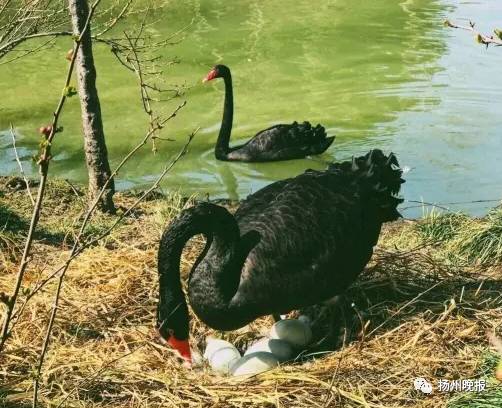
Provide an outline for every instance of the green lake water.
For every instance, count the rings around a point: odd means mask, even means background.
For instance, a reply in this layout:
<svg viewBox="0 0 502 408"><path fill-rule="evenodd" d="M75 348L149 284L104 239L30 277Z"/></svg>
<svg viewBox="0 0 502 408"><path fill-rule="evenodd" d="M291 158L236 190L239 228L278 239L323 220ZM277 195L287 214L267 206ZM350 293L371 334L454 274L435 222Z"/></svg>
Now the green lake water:
<svg viewBox="0 0 502 408"><path fill-rule="evenodd" d="M321 0L260 0L181 0L172 2L161 12L155 12L157 21L148 31L160 39L192 23L185 31L183 41L161 50L166 58L179 57L180 63L167 69L164 76L167 85L183 85L188 89L183 96L158 107L167 112L186 99L188 104L166 128L163 135L176 141L161 143L155 156L147 145L121 172L117 179L117 188L144 186L156 178L168 159L178 152L191 130L201 127L187 155L166 178L162 185L164 190L179 189L187 194L196 193L213 197L242 198L273 181L299 174L308 168L322 169L325 161L346 159L377 148L395 152L401 164L410 168L402 192L405 199L403 215L410 217L422 215L422 208L412 201L446 203L449 208L482 214L497 202L471 202L478 200L495 200L502 197L502 49L478 46L468 32L443 28L442 21L447 18L464 23L472 18L480 31L488 32L500 22L502 2L497 0L474 1L444 0ZM37 170L31 160L39 141L37 127L49 123L63 83L67 65L64 55L71 44L70 38L58 41L55 48L0 67L0 174L16 174L18 170L7 129L13 122L18 138L18 149L26 170L33 175ZM338 138L324 155L310 159L273 163L252 164L216 162L213 151L221 119L224 92L222 81L202 85L201 79L216 62L231 66L234 82L235 110L232 142L241 143L258 131L275 123L307 120L325 125L328 133ZM105 130L112 167L141 139L148 124L146 115L142 112L135 77L117 64L108 47L96 45L95 55ZM64 130L55 141L50 173L77 182L86 182L78 99L71 98L61 119Z"/></svg>

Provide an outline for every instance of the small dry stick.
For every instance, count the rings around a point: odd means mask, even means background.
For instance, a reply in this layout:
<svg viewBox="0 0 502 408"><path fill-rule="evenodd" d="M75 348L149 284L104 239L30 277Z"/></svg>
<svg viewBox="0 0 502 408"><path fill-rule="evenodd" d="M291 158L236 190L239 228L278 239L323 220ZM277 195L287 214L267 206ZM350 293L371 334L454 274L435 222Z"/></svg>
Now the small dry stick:
<svg viewBox="0 0 502 408"><path fill-rule="evenodd" d="M395 312L388 318L382 323L372 330L367 336L368 337L370 336L377 331L391 320L400 313L407 307L411 305L417 301L418 299L438 286L444 282L440 281L439 281L424 291L415 296L415 297L403 305Z"/></svg>
<svg viewBox="0 0 502 408"><path fill-rule="evenodd" d="M444 25L448 27L470 31L475 35L477 41L482 44L486 45L487 47L491 44L498 46L502 46L502 31L495 29L494 32L495 36L491 35L486 35L479 32L475 29L475 23L471 21L469 22L469 26L464 26L453 23L448 20L444 21Z"/></svg>
<svg viewBox="0 0 502 408"><path fill-rule="evenodd" d="M56 407L57 408L61 408L71 395L79 390L83 389L89 385L90 383L104 372L110 367L118 361L126 357L131 355L144 346L145 345L138 346L138 348L118 357L104 364L103 364L101 368L91 375L84 378L72 389L68 393Z"/></svg>
<svg viewBox="0 0 502 408"><path fill-rule="evenodd" d="M12 139L13 148L15 155L16 160L19 166L20 172L26 185L26 190L31 202L34 207L35 205L35 201L31 192L30 188L29 183L26 177L21 161L20 161L16 146L16 140L14 131L13 126L14 125L10 124L10 131Z"/></svg>

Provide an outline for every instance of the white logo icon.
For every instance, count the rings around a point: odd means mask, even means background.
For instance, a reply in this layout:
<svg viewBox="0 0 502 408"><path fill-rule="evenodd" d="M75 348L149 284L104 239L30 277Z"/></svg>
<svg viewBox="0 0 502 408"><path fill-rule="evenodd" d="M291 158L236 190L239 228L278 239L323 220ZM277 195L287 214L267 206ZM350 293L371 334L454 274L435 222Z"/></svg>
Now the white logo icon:
<svg viewBox="0 0 502 408"><path fill-rule="evenodd" d="M414 387L415 389L420 391L425 394L431 394L432 392L432 384L428 382L425 378L419 377L414 380Z"/></svg>

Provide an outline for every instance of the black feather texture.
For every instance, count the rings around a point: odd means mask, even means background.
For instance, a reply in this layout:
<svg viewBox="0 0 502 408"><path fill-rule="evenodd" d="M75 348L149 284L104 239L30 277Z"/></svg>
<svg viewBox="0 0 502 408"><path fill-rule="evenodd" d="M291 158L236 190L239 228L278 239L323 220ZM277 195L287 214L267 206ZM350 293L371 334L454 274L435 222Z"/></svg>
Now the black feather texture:
<svg viewBox="0 0 502 408"><path fill-rule="evenodd" d="M180 250L190 236L200 232L208 238L206 248L192 271L189 283L188 295L192 308L201 320L211 327L222 330L236 329L263 315L282 313L322 302L344 292L362 271L371 256L383 223L400 217L396 207L402 200L394 196L399 192L402 180L396 157L391 153L388 157L378 149L351 161L331 164L326 171L309 170L299 176L274 183L249 196L233 215L223 208L209 203L201 203L183 212L166 230L159 247L160 309L159 323L167 321L167 327L181 324L175 321L169 322L168 315L174 304L185 302L179 283Z"/></svg>
<svg viewBox="0 0 502 408"><path fill-rule="evenodd" d="M300 124L295 121L291 124L281 124L275 125L260 132L245 144L234 148L230 148L228 155L228 160L251 161L273 161L303 158L310 155L316 155L322 153L331 145L334 140L334 136L327 137L324 127L319 124L314 127L307 121Z"/></svg>

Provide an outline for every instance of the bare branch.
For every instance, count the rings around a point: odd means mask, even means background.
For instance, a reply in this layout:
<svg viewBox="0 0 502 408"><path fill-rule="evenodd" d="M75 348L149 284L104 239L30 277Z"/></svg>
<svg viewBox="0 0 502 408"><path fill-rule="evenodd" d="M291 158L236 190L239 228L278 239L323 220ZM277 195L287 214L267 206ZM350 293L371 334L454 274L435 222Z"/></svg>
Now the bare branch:
<svg viewBox="0 0 502 408"><path fill-rule="evenodd" d="M128 0L117 17L101 32L92 39L109 44L119 60L137 75L144 110L149 118L149 128L141 140L123 159L112 173L84 215L69 255L65 262L27 294L21 306L17 301L29 259L34 232L37 226L46 184L49 165L51 158L51 147L58 129L58 122L67 96L76 57L83 35L87 30L100 0L96 0L91 7L84 27L74 40L74 49L68 56L70 62L62 95L55 111L51 125L41 128L43 140L38 162L40 173L40 183L26 243L12 296L4 295L1 300L7 307L7 313L3 322L0 340L0 353L17 322L18 322L29 300L51 280L57 277L57 283L52 307L37 365L34 375L33 407L37 407L37 402L43 365L50 343L52 331L57 314L65 276L73 259L108 235L126 217L154 190L158 188L161 181L170 170L187 152L190 144L198 130L194 130L181 150L173 159L168 162L153 184L123 213L115 221L109 228L97 237L83 239L87 226L110 182L137 151L150 140L169 140L158 135L167 122L176 116L179 111L187 104L185 100L166 117L155 114L150 103L154 100L149 93L165 91L155 84L149 84L146 77L161 72L155 67L160 57L144 57L141 52L151 51L152 47L147 44L148 36L143 34L146 26L144 19L137 34L131 35L125 34L125 38L116 40L99 39L99 36L109 31L125 14L132 0ZM17 27L8 24L2 32L0 29L0 59L2 55L2 46L7 48L19 45L19 35L26 35L20 42L33 38L46 36L50 37L56 32L33 32L36 19L36 13L25 11L17 11L16 18L24 24L23 32ZM144 69L143 64L150 64L153 68ZM32 0L36 2L49 2L53 0ZM58 35L69 35L73 33L58 32ZM161 46L162 42L157 42L153 48ZM176 88L177 96L181 93Z"/></svg>
<svg viewBox="0 0 502 408"><path fill-rule="evenodd" d="M37 47L26 50L15 50L17 51L21 51L22 53L13 58L10 59L5 61L1 61L0 64L1 65L7 64L27 56L28 55L41 51L43 49L54 41L54 37L51 37L51 38L38 46ZM1 54L0 57L1 59Z"/></svg>
<svg viewBox="0 0 502 408"><path fill-rule="evenodd" d="M45 32L28 35L22 36L24 37L19 37L15 39L0 46L0 57L2 57L21 43L31 39L46 37L50 37L54 38L60 36L70 36L73 34L68 31L60 31L58 32Z"/></svg>
<svg viewBox="0 0 502 408"><path fill-rule="evenodd" d="M117 16L112 19L111 21L101 32L97 33L95 37L98 38L102 36L112 29L124 16L130 7L131 4L133 0L128 0L122 9Z"/></svg>
<svg viewBox="0 0 502 408"><path fill-rule="evenodd" d="M149 130L139 144L126 155L108 178L85 215L77 234L69 257L62 267L59 272L59 276L50 318L46 330L45 338L34 379L34 386L33 407L36 408L40 377L45 356L47 352L52 330L57 313L62 288L65 276L72 260L88 247L93 245L106 236L142 201L155 189L158 188L160 182L175 164L186 154L188 147L198 130L193 131L187 142L183 148L173 160L166 166L152 186L142 194L140 198L126 211L120 216L115 221L109 228L96 238L90 240L86 242L81 242L86 228L101 198L106 191L110 182L117 175L119 171L140 148L148 142L149 138L153 140L153 136L162 129L165 123L175 117L178 111L186 105L186 101L180 105L166 118L159 118L155 116L149 102L148 89L144 86L143 71L141 65L135 46L138 40L133 40L125 34L128 43L131 56L126 55L125 59L136 73L138 77L140 86L140 91L144 109L149 117ZM139 38L145 23L142 23ZM88 26L90 19L88 19L84 29Z"/></svg>
<svg viewBox="0 0 502 408"><path fill-rule="evenodd" d="M47 179L49 164L51 157L51 145L58 128L58 121L67 97L65 91L68 87L70 82L77 54L74 52L69 66L62 94L53 117L52 125L43 128L42 134L44 139L42 145L40 157L38 161L40 176L40 182L28 233L13 292L10 298L10 303L5 314L0 335L0 354L10 333L9 329L11 318L29 260L34 232L37 227L45 191ZM96 0L91 9L88 18L90 20L95 9L101 0ZM75 50L79 49L80 43L78 39L75 40Z"/></svg>
<svg viewBox="0 0 502 408"><path fill-rule="evenodd" d="M26 177L21 161L20 161L16 146L16 140L14 130L12 124L10 124L10 131L12 139L13 148L16 160L19 166L20 172L23 179L26 185L26 190L31 202L33 206L35 206L35 202L29 185L29 182Z"/></svg>
<svg viewBox="0 0 502 408"><path fill-rule="evenodd" d="M72 260L84 250L98 242L109 234L123 219L129 215L131 211L139 205L153 190L157 189L160 183L165 176L171 169L188 151L188 147L199 129L198 127L195 131L190 134L188 140L182 149L172 161L164 167L164 169L150 188L143 192L143 194L105 231L97 237L81 245L80 240L89 220L97 205L98 199L95 201L95 205L88 211L77 236L71 252L70 256L62 268L59 277L49 322L46 331L45 339L40 356L34 381L34 388L33 407L36 407L37 396L39 387L40 375L50 339L51 334L58 308L61 290L63 285L65 275ZM104 192L105 188L103 188L102 193Z"/></svg>
<svg viewBox="0 0 502 408"><path fill-rule="evenodd" d="M66 261L52 272L29 293L21 307L13 316L16 320L12 326L14 327L29 300L45 287L48 282L67 269L72 261L86 249L94 245L109 234L131 211L140 201L136 203L123 213L113 225L102 234L92 240L80 243L84 230L94 211L100 198L99 194L96 199L86 213L81 227L75 238L75 242L70 255ZM183 103L176 107L170 115L159 121L155 127L150 127L143 138L122 160L112 173L111 177L115 177L121 169L140 148L145 145L156 131L162 129L165 124L176 116L179 111L186 105L186 100ZM169 166L167 170L168 172L181 157L185 155L188 147L199 128L198 128L190 135L187 143ZM163 171L162 178L153 184L157 186L165 175ZM106 183L100 193L103 194L107 187ZM144 195L146 197L154 188ZM156 138L161 139L157 135ZM167 138L164 140L172 140Z"/></svg>
<svg viewBox="0 0 502 408"><path fill-rule="evenodd" d="M495 36L483 34L474 29L475 23L469 21L469 26L464 26L453 23L448 20L444 21L444 25L448 27L470 31L475 35L477 42L486 45L487 47L491 44L498 46L502 46L502 32L499 30L494 30Z"/></svg>
<svg viewBox="0 0 502 408"><path fill-rule="evenodd" d="M16 7L7 8L11 2L10 0L1 5L0 12L0 59L13 50L20 44L31 39L47 37L53 39L59 36L71 35L71 33L63 29L67 22L67 13L63 3L55 0L34 0L16 3ZM36 47L32 52L41 48ZM27 53L17 58L30 54Z"/></svg>

